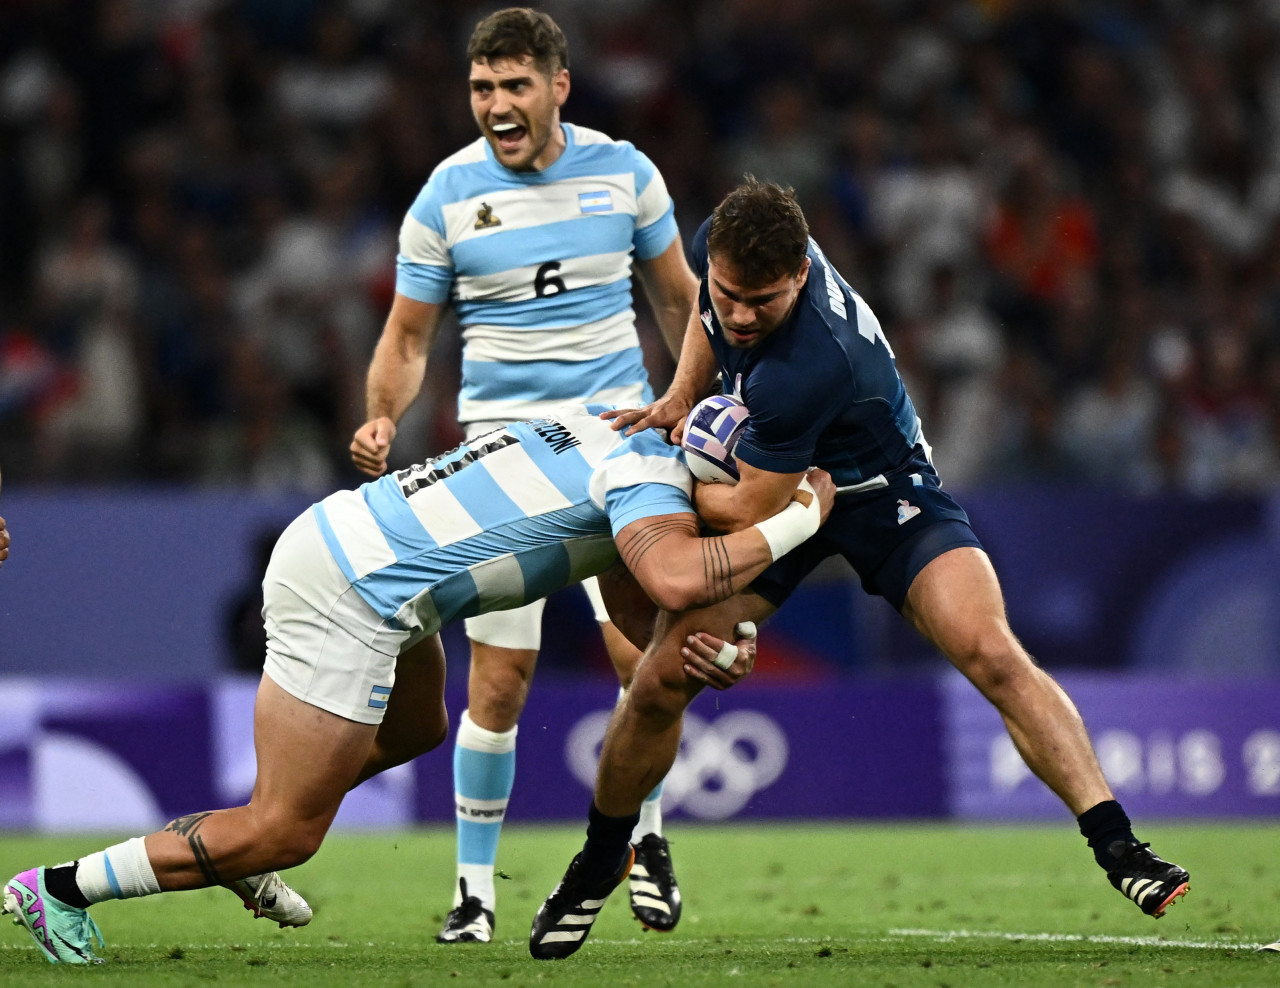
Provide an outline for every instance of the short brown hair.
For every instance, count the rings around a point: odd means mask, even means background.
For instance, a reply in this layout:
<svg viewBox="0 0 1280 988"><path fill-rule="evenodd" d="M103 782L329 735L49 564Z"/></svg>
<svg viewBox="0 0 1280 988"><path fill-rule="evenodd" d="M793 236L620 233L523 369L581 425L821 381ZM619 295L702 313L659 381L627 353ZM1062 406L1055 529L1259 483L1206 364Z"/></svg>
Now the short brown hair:
<svg viewBox="0 0 1280 988"><path fill-rule="evenodd" d="M568 45L562 30L548 14L525 7L513 7L500 10L482 19L477 25L470 39L467 52L469 61L487 63L501 59L518 59L531 57L536 67L546 76L552 76L561 69L568 69Z"/></svg>
<svg viewBox="0 0 1280 988"><path fill-rule="evenodd" d="M747 174L744 181L727 195L713 212L707 238L708 253L732 268L744 286L756 287L771 284L782 277L798 273L807 255L809 234L807 222L791 188L758 180Z"/></svg>

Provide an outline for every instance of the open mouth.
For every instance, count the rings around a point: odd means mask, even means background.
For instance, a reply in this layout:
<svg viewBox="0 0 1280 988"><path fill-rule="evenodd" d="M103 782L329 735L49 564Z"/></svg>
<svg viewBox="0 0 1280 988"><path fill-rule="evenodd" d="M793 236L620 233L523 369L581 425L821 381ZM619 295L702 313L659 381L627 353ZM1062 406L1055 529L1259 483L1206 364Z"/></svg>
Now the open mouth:
<svg viewBox="0 0 1280 988"><path fill-rule="evenodd" d="M516 123L500 123L492 126L492 131L500 148L505 151L513 151L519 148L527 132L526 128Z"/></svg>

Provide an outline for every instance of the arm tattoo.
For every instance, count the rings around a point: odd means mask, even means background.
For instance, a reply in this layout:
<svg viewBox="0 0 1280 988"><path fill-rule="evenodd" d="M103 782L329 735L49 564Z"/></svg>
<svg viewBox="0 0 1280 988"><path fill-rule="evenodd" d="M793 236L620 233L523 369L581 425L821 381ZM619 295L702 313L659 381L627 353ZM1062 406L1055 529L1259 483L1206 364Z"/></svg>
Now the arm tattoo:
<svg viewBox="0 0 1280 988"><path fill-rule="evenodd" d="M213 863L212 857L198 831L203 823L213 813L203 812L179 817L168 824L164 829L186 838L196 863L207 881L212 885L220 885L224 884Z"/></svg>
<svg viewBox="0 0 1280 988"><path fill-rule="evenodd" d="M732 594L733 569L729 553L722 537L701 539L702 547L705 583L710 600L724 599Z"/></svg>
<svg viewBox="0 0 1280 988"><path fill-rule="evenodd" d="M637 565L646 554L665 538L675 533L683 533L697 537L697 525L689 518L688 520L669 520L646 525L639 530L623 544L618 545L620 555L625 565L634 572Z"/></svg>

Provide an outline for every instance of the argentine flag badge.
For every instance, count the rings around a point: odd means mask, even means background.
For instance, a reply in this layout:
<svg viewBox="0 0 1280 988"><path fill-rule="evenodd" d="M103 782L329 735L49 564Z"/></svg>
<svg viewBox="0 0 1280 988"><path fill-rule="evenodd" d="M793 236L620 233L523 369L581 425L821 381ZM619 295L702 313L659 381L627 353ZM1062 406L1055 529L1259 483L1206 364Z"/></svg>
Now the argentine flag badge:
<svg viewBox="0 0 1280 988"><path fill-rule="evenodd" d="M612 211L611 193L607 190L580 193L578 196L581 213L595 213Z"/></svg>
<svg viewBox="0 0 1280 988"><path fill-rule="evenodd" d="M371 690L371 692L368 705L373 708L382 709L386 708L389 697L391 693L391 688L386 686L374 685Z"/></svg>

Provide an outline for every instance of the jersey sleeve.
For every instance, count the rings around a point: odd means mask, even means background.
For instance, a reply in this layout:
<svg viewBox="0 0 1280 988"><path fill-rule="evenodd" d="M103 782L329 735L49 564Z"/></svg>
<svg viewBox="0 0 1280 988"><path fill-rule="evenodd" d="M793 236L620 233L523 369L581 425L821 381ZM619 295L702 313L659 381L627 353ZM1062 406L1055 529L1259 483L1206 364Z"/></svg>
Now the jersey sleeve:
<svg viewBox="0 0 1280 988"><path fill-rule="evenodd" d="M612 532L615 536L630 523L641 518L666 514L694 512L691 497L693 479L680 451L650 429L627 439L597 466L590 481L590 495L594 504L608 516Z"/></svg>
<svg viewBox="0 0 1280 988"><path fill-rule="evenodd" d="M633 243L637 257L642 260L649 260L663 253L678 236L678 227L674 214L674 206L662 176L653 163L640 150L634 150L634 177L636 185L637 203L636 229L633 238Z"/></svg>
<svg viewBox="0 0 1280 988"><path fill-rule="evenodd" d="M445 228L442 211L436 199L436 175L424 187L406 215L400 231L397 265L396 292L421 302L444 303L449 299L454 279L454 267L445 236Z"/></svg>

